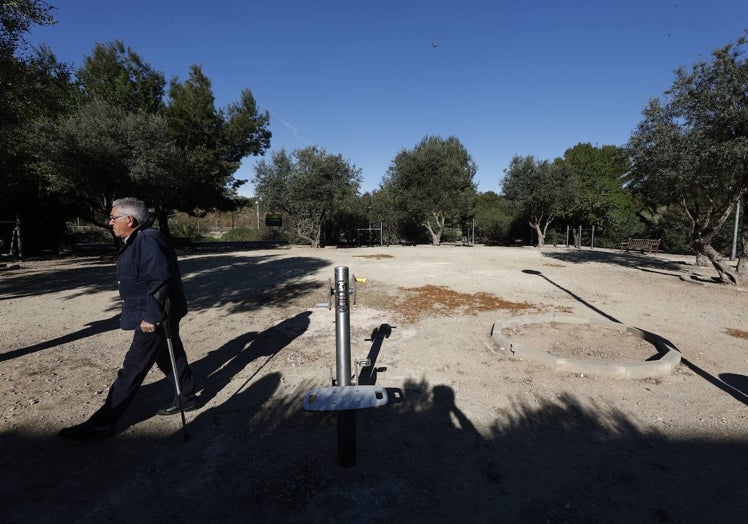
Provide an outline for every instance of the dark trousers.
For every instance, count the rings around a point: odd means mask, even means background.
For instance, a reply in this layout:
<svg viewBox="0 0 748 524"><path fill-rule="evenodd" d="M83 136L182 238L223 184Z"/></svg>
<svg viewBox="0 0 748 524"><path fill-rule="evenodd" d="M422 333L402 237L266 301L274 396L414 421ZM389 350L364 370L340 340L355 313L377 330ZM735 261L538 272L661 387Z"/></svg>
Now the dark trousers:
<svg viewBox="0 0 748 524"><path fill-rule="evenodd" d="M174 394L174 403L177 399L173 373L166 338L163 330L160 326L154 333L143 333L139 328L135 330L132 342L114 382L110 388L104 405L89 420L96 425L113 425L118 421L132 401L154 363L170 380ZM194 398L196 387L179 334L178 322L174 322L170 327L177 372L180 379L180 388L183 401Z"/></svg>

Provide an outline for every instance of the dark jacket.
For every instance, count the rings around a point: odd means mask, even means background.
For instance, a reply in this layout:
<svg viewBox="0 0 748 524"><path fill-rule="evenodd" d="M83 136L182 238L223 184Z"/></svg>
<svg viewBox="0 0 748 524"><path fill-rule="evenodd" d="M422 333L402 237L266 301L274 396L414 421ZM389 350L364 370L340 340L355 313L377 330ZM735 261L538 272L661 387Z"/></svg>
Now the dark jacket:
<svg viewBox="0 0 748 524"><path fill-rule="evenodd" d="M167 296L171 303L171 317L175 322L187 314L187 305L183 290L176 254L170 244L168 237L159 231L151 228L146 224L132 233L120 251L117 266L118 287L122 302L121 328L127 330L138 329L142 320L152 324L162 323L166 317L165 308Z"/></svg>

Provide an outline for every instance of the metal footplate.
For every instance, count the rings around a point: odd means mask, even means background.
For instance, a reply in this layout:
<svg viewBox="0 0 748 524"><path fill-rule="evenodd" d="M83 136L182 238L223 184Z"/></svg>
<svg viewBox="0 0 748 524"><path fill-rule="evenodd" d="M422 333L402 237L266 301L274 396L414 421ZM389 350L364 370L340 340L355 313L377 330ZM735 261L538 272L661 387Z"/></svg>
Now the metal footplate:
<svg viewBox="0 0 748 524"><path fill-rule="evenodd" d="M333 386L311 390L304 396L303 407L305 411L342 411L372 408L386 405L388 401L387 391L384 387L373 385L358 385L356 386Z"/></svg>

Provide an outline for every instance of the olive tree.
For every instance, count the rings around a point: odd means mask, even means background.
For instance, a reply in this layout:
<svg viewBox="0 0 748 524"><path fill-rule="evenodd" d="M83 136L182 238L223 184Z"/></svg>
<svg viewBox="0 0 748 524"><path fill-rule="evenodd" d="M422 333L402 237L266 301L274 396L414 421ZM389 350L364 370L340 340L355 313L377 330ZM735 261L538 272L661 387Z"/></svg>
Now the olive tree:
<svg viewBox="0 0 748 524"><path fill-rule="evenodd" d="M643 119L632 134L628 146L633 165L631 184L637 191L660 204L676 204L682 207L691 222L691 242L697 257L706 257L716 270L720 281L741 285L744 278L725 261L723 256L712 245L712 241L733 212L737 204L748 191L748 63L744 57L745 37L740 37L737 42L715 50L709 59L698 61L689 71L682 67L676 70L674 83L661 98L651 99L643 114Z"/></svg>
<svg viewBox="0 0 748 524"><path fill-rule="evenodd" d="M549 226L558 218L573 207L576 181L572 170L560 159L551 162L546 160L539 161L532 156L513 156L502 182L503 193L507 200L512 201L526 218L529 225L536 233L538 240L537 247L543 248Z"/></svg>
<svg viewBox="0 0 748 524"><path fill-rule="evenodd" d="M324 149L313 146L289 153L283 149L273 154L270 161L260 161L256 166L253 180L257 195L261 200L264 208L286 213L297 236L307 241L314 247L320 247L323 224L348 202L357 195L361 180L361 170L341 156L327 153Z"/></svg>
<svg viewBox="0 0 748 524"><path fill-rule="evenodd" d="M477 167L467 151L457 138L451 137L446 139L436 136L427 136L411 150L403 150L397 154L387 171L382 187L394 197L394 208L402 226L412 223L424 228L429 234L434 245L439 244L447 222L461 223L472 211L477 191L473 179L477 171Z"/></svg>
<svg viewBox="0 0 748 524"><path fill-rule="evenodd" d="M630 170L628 158L624 149L614 145L594 146L588 143L581 143L566 150L563 157L563 163L573 173L574 185L573 205L563 213L568 225L594 226L596 244L618 245L622 238L629 236L640 227L631 191L625 187L625 176ZM575 245L579 245L576 238L576 228L573 228L575 239Z"/></svg>

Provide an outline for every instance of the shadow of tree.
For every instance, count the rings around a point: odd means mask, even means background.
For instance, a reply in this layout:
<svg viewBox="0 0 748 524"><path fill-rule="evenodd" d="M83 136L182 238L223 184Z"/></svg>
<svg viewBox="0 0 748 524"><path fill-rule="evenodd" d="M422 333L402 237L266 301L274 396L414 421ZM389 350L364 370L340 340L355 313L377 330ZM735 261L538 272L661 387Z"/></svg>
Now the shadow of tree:
<svg viewBox="0 0 748 524"><path fill-rule="evenodd" d="M544 257L562 262L578 264L583 263L599 263L615 265L652 272L659 272L667 275L680 276L684 263L664 259L661 255L647 255L629 252L569 249L562 251L546 251L542 253Z"/></svg>
<svg viewBox="0 0 748 524"><path fill-rule="evenodd" d="M247 311L260 307L277 305L286 306L289 302L318 288L318 282L304 280L311 274L331 264L327 261L312 257L294 257L282 258L271 255L252 257L222 254L211 256L203 256L179 261L190 310L194 312L224 306L232 313ZM0 300L50 293L69 291L74 293L65 298L69 299L110 290L116 292L117 287L114 263L89 258L83 267L63 267L53 273L54 278L41 278L38 274L18 275L0 280ZM0 362L117 328L118 315L109 319L92 322L82 330L23 348L18 348L0 355ZM118 304L111 306L109 310L119 309Z"/></svg>
<svg viewBox="0 0 748 524"><path fill-rule="evenodd" d="M36 273L27 273L21 272L10 275L4 275L0 282L0 300L5 300L51 293L69 291L76 291L68 299L109 290L116 291L117 285L115 263L112 258L100 258L76 259L73 266L69 260L60 260L59 267L52 272L47 272L43 277Z"/></svg>
<svg viewBox="0 0 748 524"><path fill-rule="evenodd" d="M216 255L205 255L182 259L179 263L189 304L191 310L196 311L218 306L228 306L231 312L246 311L258 306L283 304L317 287L317 282L305 282L304 277L330 265L329 261L313 257L293 257L269 255L251 256L223 253ZM117 286L115 265L113 261L90 257L71 266L69 262L62 261L58 269L50 273L53 277L40 277L37 273L27 274L21 273L0 278L0 299L10 299L43 294L70 291L74 293L65 298L69 299L105 291L116 292Z"/></svg>
<svg viewBox="0 0 748 524"><path fill-rule="evenodd" d="M249 311L260 306L285 305L293 299L302 296L318 287L318 282L303 280L308 276L330 265L329 261L313 257L282 257L271 255L254 256L252 257L223 254L203 257L190 258L180 262L186 294L189 302L190 309L194 311L224 306L231 312Z"/></svg>
<svg viewBox="0 0 748 524"><path fill-rule="evenodd" d="M199 413L189 423L190 440L184 443L177 428L169 436L126 437L88 444L61 441L16 430L0 433L3 454L0 502L6 522L246 522L498 522L747 522L748 440L669 438L654 431L643 431L620 411L605 409L567 394L526 403L510 398L496 398L496 418L479 428L458 406L463 401L449 385L406 380L402 402L362 413L357 417L359 441L357 465L348 469L336 466L334 415L302 412L301 392L310 384L299 384L295 391L283 392L283 375L276 371L257 378L222 405Z"/></svg>

